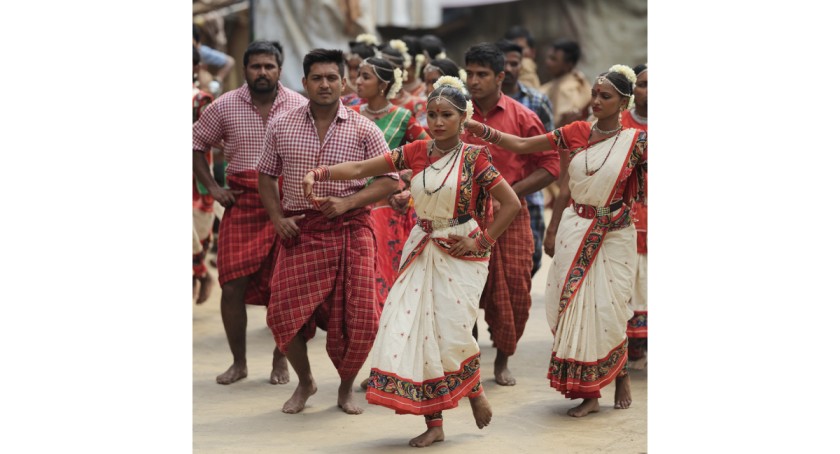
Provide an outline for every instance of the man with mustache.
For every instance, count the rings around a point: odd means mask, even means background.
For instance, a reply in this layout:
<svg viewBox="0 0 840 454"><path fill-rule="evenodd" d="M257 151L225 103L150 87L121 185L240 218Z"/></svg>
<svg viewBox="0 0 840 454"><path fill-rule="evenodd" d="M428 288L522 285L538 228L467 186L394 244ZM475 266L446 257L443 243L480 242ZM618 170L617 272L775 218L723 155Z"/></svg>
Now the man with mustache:
<svg viewBox="0 0 840 454"><path fill-rule="evenodd" d="M307 341L313 337L317 327L326 330L326 349L341 379L337 399L338 406L347 414L361 414L363 409L353 401L352 386L373 345L381 310L376 298L374 267L375 263L375 244L369 205L386 197L397 189L396 172L377 177L367 185L367 179L323 182L315 185L311 198L304 197L302 183L304 176L310 169L351 161L360 161L383 155L389 150L382 131L369 119L341 104L340 97L345 86L343 54L341 50L314 49L303 58L304 77L302 81L310 100L308 104L292 109L278 118L269 128L258 167L260 195L284 247L280 250L275 275L271 282L271 300L268 307L267 319L278 347L285 352L299 379L298 387L283 406L284 413L300 413L317 389L307 354ZM282 205L277 179L282 178Z"/></svg>
<svg viewBox="0 0 840 454"><path fill-rule="evenodd" d="M217 263L222 294L221 301L221 316L234 361L227 371L216 377L218 384L230 384L247 376L246 354L246 334L247 316L245 304L268 305L270 294L269 284L280 245L271 220L260 199L257 184L258 174L256 170L267 126L281 114L293 108L308 103L305 97L282 86L279 81L283 61L282 48L279 44L256 40L248 46L243 57L246 85L224 94L207 107L193 128L193 172L215 200L226 208L219 230ZM204 154L211 146L224 141L224 154L228 165L225 172L229 188L222 188L213 178ZM285 356L275 347L270 383L277 384L289 383L289 373Z"/></svg>

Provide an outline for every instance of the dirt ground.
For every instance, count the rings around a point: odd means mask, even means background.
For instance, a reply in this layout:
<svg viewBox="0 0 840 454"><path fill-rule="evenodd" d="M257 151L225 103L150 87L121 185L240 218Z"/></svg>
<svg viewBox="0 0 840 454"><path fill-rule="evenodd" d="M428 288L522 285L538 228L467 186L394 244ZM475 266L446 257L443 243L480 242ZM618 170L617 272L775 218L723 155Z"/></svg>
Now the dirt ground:
<svg viewBox="0 0 840 454"><path fill-rule="evenodd" d="M321 330L308 345L311 364L319 390L309 400L303 412L293 415L282 413L281 406L291 395L297 383L297 376L291 371L291 383L284 385L271 385L268 381L271 366L273 339L265 321L265 307L248 307L249 325L247 335L249 377L226 387L216 383L214 378L231 364L232 358L228 348L219 312L220 290L217 284L209 300L193 308L193 446L196 453L315 452L370 453L415 452L417 448L408 447L408 440L426 430L422 417L396 414L389 409L368 404L358 387L354 399L364 407L364 415L345 415L335 404L339 378L325 351L325 333ZM546 378L552 338L546 322L543 297L548 264L544 256L543 266L533 280L531 313L525 332L509 365L517 381L514 387L502 387L493 382L492 363L496 355L480 311L479 342L482 354L482 381L493 410L492 423L481 431L475 426L468 401L464 399L459 407L444 413L446 440L425 449L436 452L463 452L506 453L514 452L615 453L639 453L647 451L647 371L631 370L632 406L626 410L612 409L614 385L602 390L601 411L582 418L571 418L564 413L581 402L566 399L549 385ZM366 364L359 377L369 371Z"/></svg>

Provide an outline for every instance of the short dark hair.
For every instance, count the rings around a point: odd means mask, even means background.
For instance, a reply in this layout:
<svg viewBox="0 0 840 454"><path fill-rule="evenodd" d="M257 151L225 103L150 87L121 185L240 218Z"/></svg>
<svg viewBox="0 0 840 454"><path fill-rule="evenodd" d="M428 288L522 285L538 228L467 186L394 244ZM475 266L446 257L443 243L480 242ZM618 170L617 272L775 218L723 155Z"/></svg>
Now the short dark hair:
<svg viewBox="0 0 840 454"><path fill-rule="evenodd" d="M519 38L525 38L527 43L529 47L533 48L535 45L535 41L533 36L529 30L524 27L520 25L514 25L505 33L504 38L509 40L513 40Z"/></svg>
<svg viewBox="0 0 840 454"><path fill-rule="evenodd" d="M523 52L523 48L519 45L512 41L507 39L503 39L496 42L496 46L504 53L511 52L516 52L521 55Z"/></svg>
<svg viewBox="0 0 840 454"><path fill-rule="evenodd" d="M247 68L251 54L252 55L263 54L273 55L277 62L279 68L282 68L283 60L282 47L279 43L262 40L251 42L244 53L243 64Z"/></svg>
<svg viewBox="0 0 840 454"><path fill-rule="evenodd" d="M319 48L311 51L305 55L303 61L304 77L308 77L312 65L316 63L335 63L338 67L338 71L343 77L344 71L344 60L343 51L335 49L328 50L328 49Z"/></svg>
<svg viewBox="0 0 840 454"><path fill-rule="evenodd" d="M490 43L484 42L472 46L465 52L465 65L473 63L488 67L496 74L501 73L504 69L504 54L498 47Z"/></svg>
<svg viewBox="0 0 840 454"><path fill-rule="evenodd" d="M581 56L581 48L577 42L565 38L561 38L553 42L553 47L555 51L560 50L564 51L564 60L573 64L577 64Z"/></svg>

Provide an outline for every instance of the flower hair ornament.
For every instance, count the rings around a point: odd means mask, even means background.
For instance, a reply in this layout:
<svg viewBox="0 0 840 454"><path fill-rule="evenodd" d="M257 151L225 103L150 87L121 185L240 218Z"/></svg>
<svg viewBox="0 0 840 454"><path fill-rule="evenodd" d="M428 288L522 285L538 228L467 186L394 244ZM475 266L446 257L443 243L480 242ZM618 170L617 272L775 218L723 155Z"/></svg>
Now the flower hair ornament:
<svg viewBox="0 0 840 454"><path fill-rule="evenodd" d="M377 37L371 34L365 33L357 35L355 41L359 43L363 43L369 46L378 46L380 43Z"/></svg>
<svg viewBox="0 0 840 454"><path fill-rule="evenodd" d="M372 64L368 61L370 59L364 59L360 65L360 68L364 66L370 67L377 79L388 84L388 81L384 79L380 76L379 71L393 71L394 77L392 85L389 91L386 95L386 99L391 99L395 98L397 94L402 87L403 78L403 71L398 67L393 69L380 67Z"/></svg>
<svg viewBox="0 0 840 454"><path fill-rule="evenodd" d="M459 68L458 72L460 80L465 84L466 84L467 79L467 75L465 70L461 68Z"/></svg>
<svg viewBox="0 0 840 454"><path fill-rule="evenodd" d="M415 78L419 80L422 70L423 72L423 65L426 60L426 56L423 54L417 54L415 57Z"/></svg>
<svg viewBox="0 0 840 454"><path fill-rule="evenodd" d="M616 64L609 68L608 73L614 72L620 74L624 76L630 81L631 85L635 84L636 76L632 69L625 65ZM607 78L606 74L598 77L595 83L607 83L613 87L620 95L627 97L633 96L631 88L631 93L625 93L616 87L614 83Z"/></svg>
<svg viewBox="0 0 840 454"><path fill-rule="evenodd" d="M442 86L449 86L457 89L467 98L468 96L468 92L463 82L459 79L452 76L442 76L432 85L436 90ZM462 112L466 112L466 117L464 123L472 118L474 110L473 105L470 99L467 99L466 103L466 108L462 109L457 106L449 99L443 96L439 95L438 96L427 99L427 105L430 105L432 101L443 100L449 103L459 111Z"/></svg>
<svg viewBox="0 0 840 454"><path fill-rule="evenodd" d="M394 39L389 41L389 46L402 54L403 62L403 69L410 67L412 60L408 50L407 44L403 41L398 39Z"/></svg>

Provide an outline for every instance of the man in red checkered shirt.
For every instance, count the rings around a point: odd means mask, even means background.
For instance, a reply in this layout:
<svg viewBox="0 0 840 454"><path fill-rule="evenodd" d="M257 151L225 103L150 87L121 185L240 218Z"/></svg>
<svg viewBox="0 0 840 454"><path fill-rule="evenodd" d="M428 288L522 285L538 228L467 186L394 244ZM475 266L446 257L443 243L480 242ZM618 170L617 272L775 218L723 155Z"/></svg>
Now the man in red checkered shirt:
<svg viewBox="0 0 840 454"><path fill-rule="evenodd" d="M533 265L534 241L530 226L530 216L524 197L549 185L560 176L560 156L554 151L520 155L495 145L488 144L494 165L520 198L522 203L521 211L494 245L489 265L489 275L480 300L497 354L494 363L495 382L504 386L514 386L516 382L508 367L508 358L514 354L517 344L523 333L530 309L531 272ZM505 60L504 54L495 44L481 43L469 48L465 55L465 68L467 75L467 83L475 108L472 119L504 132L526 137L546 134L545 128L535 113L502 92ZM465 131L462 140L467 143L482 144L486 143Z"/></svg>
<svg viewBox="0 0 840 454"><path fill-rule="evenodd" d="M353 401L352 386L372 347L378 327L380 309L375 292L375 246L369 205L386 197L397 189L397 175L393 173L375 179L366 186L366 179L322 182L315 186L313 201L304 197L301 183L306 172L319 166L369 159L390 152L382 132L373 122L341 104L340 97L345 88L343 54L341 50L314 49L303 60L304 77L302 82L310 100L309 104L291 110L281 116L269 126L258 168L260 194L283 244L271 284L271 300L268 307L267 320L277 344L286 354L299 379L299 385L283 407L284 413L299 413L317 389L308 360L306 342L314 336L317 326L327 331L327 352L339 374L338 404L347 414L360 414L363 410ZM282 177L282 206L277 184L277 177Z"/></svg>
<svg viewBox="0 0 840 454"><path fill-rule="evenodd" d="M223 95L207 107L193 128L193 172L212 196L226 208L219 230L217 263L222 290L221 313L225 330L234 361L228 370L216 377L219 384L230 384L247 376L246 353L246 333L247 317L245 304L268 305L270 294L270 281L280 245L272 223L260 200L257 185L257 165L268 124L282 113L307 102L303 96L282 86L279 81L283 58L280 47L265 41L258 41L249 45L244 55L245 85ZM229 163L225 171L229 189L220 187L211 174L204 154L211 146L224 141L225 160ZM270 379L271 384L288 383L289 373L285 356L276 347Z"/></svg>

